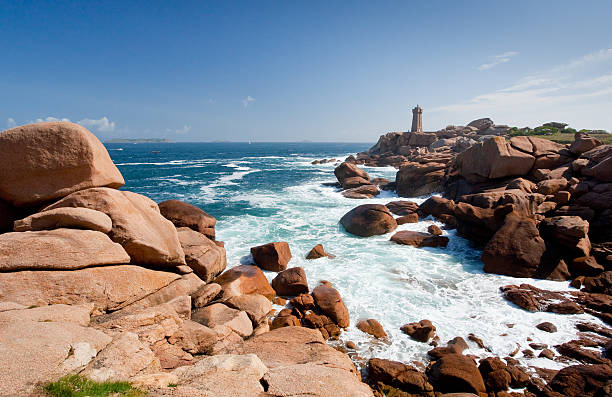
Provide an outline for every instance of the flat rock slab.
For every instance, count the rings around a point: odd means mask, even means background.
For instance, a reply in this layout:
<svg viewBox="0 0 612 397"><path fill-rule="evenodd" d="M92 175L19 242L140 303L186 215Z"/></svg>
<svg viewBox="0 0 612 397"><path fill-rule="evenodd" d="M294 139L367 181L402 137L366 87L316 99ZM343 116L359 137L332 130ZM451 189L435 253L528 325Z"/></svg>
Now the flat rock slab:
<svg viewBox="0 0 612 397"><path fill-rule="evenodd" d="M391 237L391 241L399 244L406 245L411 245L418 248L421 247L440 247L438 246L446 247L449 241L448 237L436 235L432 234L413 231L401 231L396 233Z"/></svg>
<svg viewBox="0 0 612 397"><path fill-rule="evenodd" d="M94 303L96 312L102 312L108 310L116 310L142 299L180 279L179 275L167 272L151 270L131 265L120 265L91 268L69 271L24 271L4 273L0 273L0 300L17 303L27 306L35 305L39 306L58 303L73 304Z"/></svg>
<svg viewBox="0 0 612 397"><path fill-rule="evenodd" d="M113 241L122 245L131 258L131 263L145 265L173 267L179 265L185 265L185 257L178 238L178 234L174 225L160 214L157 204L146 196L127 191L123 191L107 188L93 188L76 192L45 208L45 210L67 207L81 207L100 211L106 214L112 219L113 227L109 235Z"/></svg>
<svg viewBox="0 0 612 397"><path fill-rule="evenodd" d="M90 309L82 306L65 306L60 307L50 306L43 308L6 311L0 318L0 362L4 363L0 376L0 396L29 395L35 391L38 384L58 379L62 376L79 370L86 365L111 341L111 337L102 332L82 324L83 317L88 315Z"/></svg>
<svg viewBox="0 0 612 397"><path fill-rule="evenodd" d="M43 269L56 269L60 270L79 269L87 267L103 265L124 264L130 262L130 258L121 245L112 242L106 234L97 231L68 229L58 229L47 231L23 232L8 233L0 235L0 271L32 270Z"/></svg>
<svg viewBox="0 0 612 397"><path fill-rule="evenodd" d="M76 191L93 187L108 186L116 189L124 184L124 179L112 161L105 147L91 132L78 124L67 122L45 122L16 127L0 133L0 168L3 172L0 181L0 198L17 206L28 206L62 197Z"/></svg>
<svg viewBox="0 0 612 397"><path fill-rule="evenodd" d="M20 220L15 221L13 230L17 232L30 231L48 230L60 228L65 228L82 229L98 231L104 233L109 233L112 228L112 221L110 217L102 212L86 208L60 208L37 213Z"/></svg>

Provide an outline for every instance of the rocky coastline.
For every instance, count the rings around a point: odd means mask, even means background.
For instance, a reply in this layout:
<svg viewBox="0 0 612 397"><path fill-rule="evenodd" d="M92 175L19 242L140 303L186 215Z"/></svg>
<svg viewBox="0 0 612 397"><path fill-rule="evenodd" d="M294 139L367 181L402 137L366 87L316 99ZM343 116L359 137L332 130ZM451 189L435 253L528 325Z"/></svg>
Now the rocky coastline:
<svg viewBox="0 0 612 397"><path fill-rule="evenodd" d="M5 365L0 386L0 395L45 395L44 385L72 374L99 382L126 381L150 396L533 396L604 396L612 393L612 330L600 323L612 324L612 148L585 134L577 134L575 142L568 146L533 137L507 137L508 128L481 118L464 127L450 127L435 133L393 133L382 136L372 150L349 157L334 169L338 187L345 197L358 200L377 196L381 189L394 190L403 198L441 193L420 204L404 200L358 206L338 220L347 232L363 237L393 233L399 224L412 223L431 216L483 249L484 271L511 276L563 280L574 288L565 292L546 291L527 284L504 286L500 292L507 300L528 311L589 314L602 321L576 323L579 338L553 347L535 343L518 347L511 356L482 358L464 354L469 342L486 349L486 343L472 333L441 342L434 323L426 319L400 327L408 338L431 345L428 363L404 363L376 358L364 362L356 353L353 342L339 343L338 336L350 325L349 312L337 288L323 279L311 291L302 267L287 267L292 257L290 244L280 241L250 248L252 263L228 268L224 243L216 240L216 219L199 208L176 199L157 203L145 196L119 189L125 182L103 145L86 128L67 122L37 123L0 132L0 156L3 172L0 181L0 359ZM390 237L394 243L443 249L449 242L441 229L432 224L427 233L400 231ZM568 365L559 371L522 366L516 357L544 357ZM380 341L388 336L376 318L358 320L356 328ZM396 181L371 178L359 165L398 167ZM305 259L313 260L333 255L317 244ZM540 332L555 332L554 323L538 324ZM277 273L270 283L262 270Z"/></svg>

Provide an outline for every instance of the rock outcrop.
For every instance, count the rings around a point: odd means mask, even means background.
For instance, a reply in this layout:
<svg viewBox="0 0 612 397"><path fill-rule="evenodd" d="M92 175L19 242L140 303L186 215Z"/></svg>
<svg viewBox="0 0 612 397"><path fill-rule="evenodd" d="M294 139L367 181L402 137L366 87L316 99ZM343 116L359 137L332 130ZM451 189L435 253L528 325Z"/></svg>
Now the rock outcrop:
<svg viewBox="0 0 612 397"><path fill-rule="evenodd" d="M214 241L215 237L215 231L216 219L201 209L188 203L178 200L168 200L158 204L160 212L164 217L172 222L177 228L186 227L203 234Z"/></svg>
<svg viewBox="0 0 612 397"><path fill-rule="evenodd" d="M204 235L184 226L177 229L179 241L185 255L185 259L188 266L193 269L194 273L206 283L210 282L224 270L227 265L225 248L219 246Z"/></svg>
<svg viewBox="0 0 612 397"><path fill-rule="evenodd" d="M356 207L350 211L341 218L340 222L347 232L358 236L367 237L374 235L385 234L397 228L397 223L389 211L384 205L376 204L367 204Z"/></svg>

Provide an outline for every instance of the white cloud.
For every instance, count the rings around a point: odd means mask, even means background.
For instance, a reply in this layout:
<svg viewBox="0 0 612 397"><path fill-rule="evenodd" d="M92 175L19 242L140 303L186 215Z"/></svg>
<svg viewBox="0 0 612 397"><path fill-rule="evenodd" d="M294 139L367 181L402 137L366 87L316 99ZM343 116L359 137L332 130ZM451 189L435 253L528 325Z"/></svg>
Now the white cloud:
<svg viewBox="0 0 612 397"><path fill-rule="evenodd" d="M87 128L94 130L98 132L110 132L114 131L115 127L115 122L110 121L106 116L99 119L88 119L88 118L78 121L77 123L82 125Z"/></svg>
<svg viewBox="0 0 612 397"><path fill-rule="evenodd" d="M177 129L171 129L169 128L165 130L169 133L182 134L186 134L191 130L191 126L185 125L181 128Z"/></svg>
<svg viewBox="0 0 612 397"><path fill-rule="evenodd" d="M16 126L17 125L14 119L10 117L9 117L6 124L7 126L7 128L12 128Z"/></svg>
<svg viewBox="0 0 612 397"><path fill-rule="evenodd" d="M500 64L508 62L514 56L518 55L518 52L514 51L509 51L502 54L491 56L489 58L489 62L480 65L476 68L481 71L490 69Z"/></svg>
<svg viewBox="0 0 612 397"><path fill-rule="evenodd" d="M42 118L38 118L34 121L38 123L43 122L50 122L65 121L70 122L70 120L66 118L58 118L49 116L50 117Z"/></svg>
<svg viewBox="0 0 612 397"><path fill-rule="evenodd" d="M255 99L249 95L249 96L242 100L243 105L245 108L249 106L250 103L255 101Z"/></svg>
<svg viewBox="0 0 612 397"><path fill-rule="evenodd" d="M500 117L510 124L535 125L540 122L554 120L569 122L576 128L603 128L609 130L612 126L612 121L609 117L607 108L612 99L612 49L604 49L561 64L545 71L527 76L504 88L478 95L468 100L436 108L430 111L449 113L465 118L472 117Z"/></svg>

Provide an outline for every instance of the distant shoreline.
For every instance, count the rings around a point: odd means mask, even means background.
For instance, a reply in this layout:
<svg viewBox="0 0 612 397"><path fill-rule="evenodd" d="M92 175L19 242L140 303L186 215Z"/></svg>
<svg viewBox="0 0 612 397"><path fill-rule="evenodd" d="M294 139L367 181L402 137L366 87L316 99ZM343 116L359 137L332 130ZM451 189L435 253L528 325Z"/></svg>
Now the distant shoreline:
<svg viewBox="0 0 612 397"><path fill-rule="evenodd" d="M140 139L112 139L104 141L106 143L173 143L173 141L167 139L161 138L144 138Z"/></svg>

